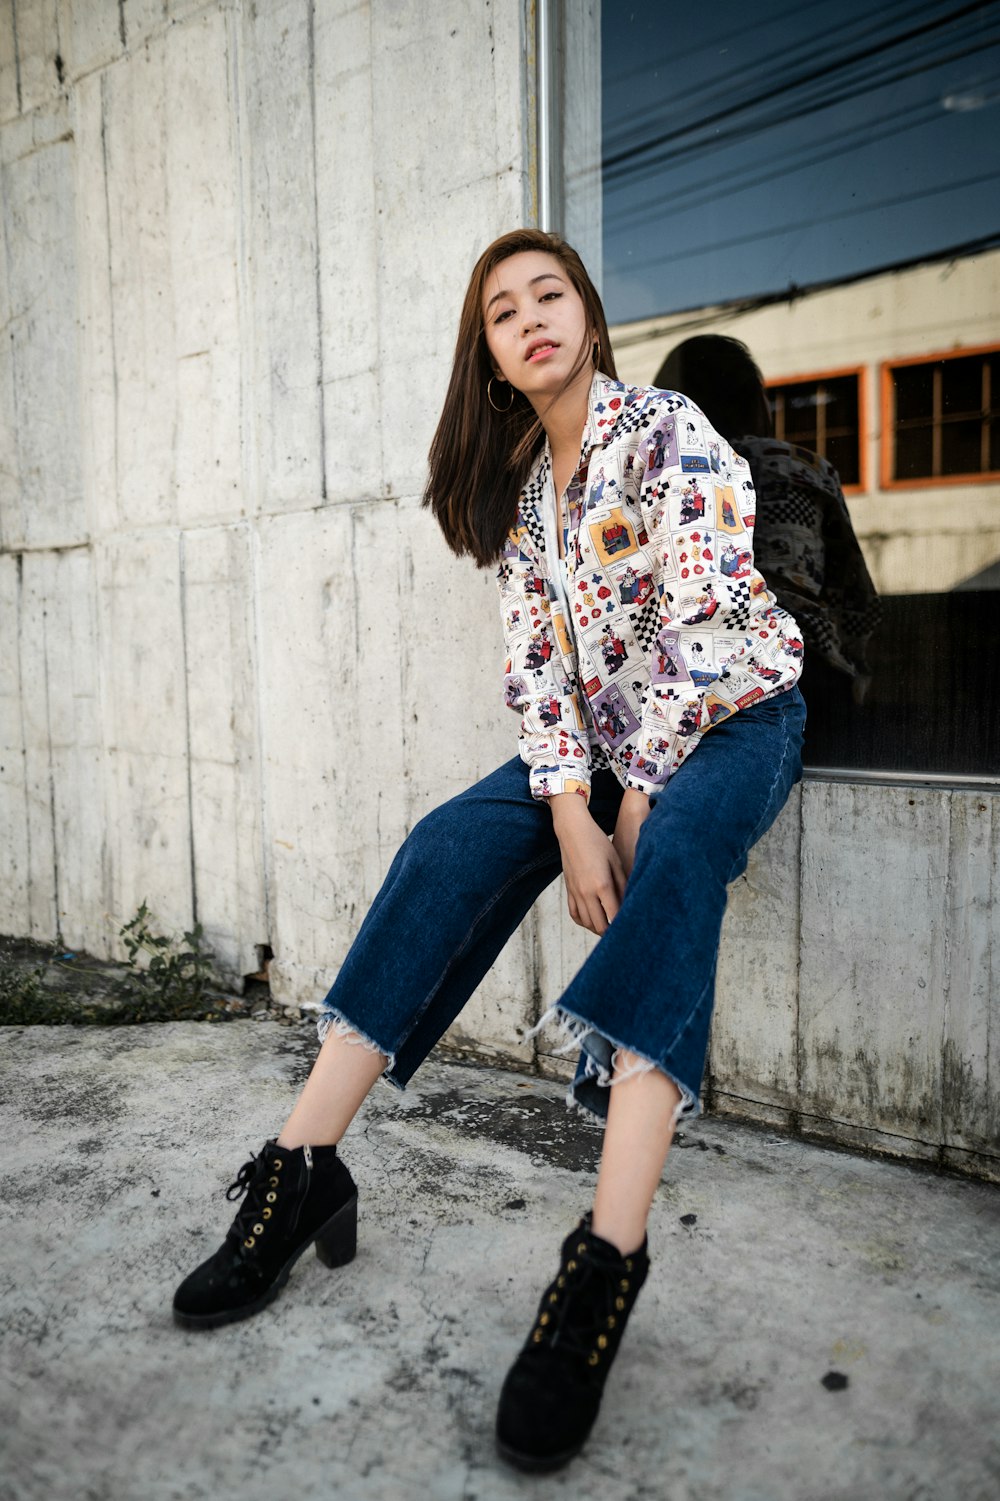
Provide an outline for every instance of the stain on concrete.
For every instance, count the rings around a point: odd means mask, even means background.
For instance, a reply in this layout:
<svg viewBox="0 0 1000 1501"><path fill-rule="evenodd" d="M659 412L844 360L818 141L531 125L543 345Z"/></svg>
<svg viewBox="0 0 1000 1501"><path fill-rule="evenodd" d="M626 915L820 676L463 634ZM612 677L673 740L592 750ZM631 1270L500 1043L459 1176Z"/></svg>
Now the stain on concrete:
<svg viewBox="0 0 1000 1501"><path fill-rule="evenodd" d="M37 1123L72 1121L83 1127L106 1125L120 1119L126 1111L125 1092L121 1085L98 1076L45 1073L36 1082L36 1089L23 1101L22 1109L27 1118Z"/></svg>
<svg viewBox="0 0 1000 1501"><path fill-rule="evenodd" d="M407 1121L428 1120L448 1131L463 1135L474 1134L527 1155L535 1162L579 1173L593 1173L598 1165L603 1132L597 1124L592 1125L578 1113L567 1110L565 1103L539 1091L520 1090L506 1101L493 1098L476 1099L463 1087L421 1094L405 1111Z"/></svg>

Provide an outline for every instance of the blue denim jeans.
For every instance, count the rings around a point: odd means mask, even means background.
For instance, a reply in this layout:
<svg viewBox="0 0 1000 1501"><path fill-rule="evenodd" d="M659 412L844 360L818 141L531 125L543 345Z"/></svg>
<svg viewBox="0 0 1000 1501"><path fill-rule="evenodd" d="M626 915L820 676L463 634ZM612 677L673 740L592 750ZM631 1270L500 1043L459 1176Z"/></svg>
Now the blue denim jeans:
<svg viewBox="0 0 1000 1501"><path fill-rule="evenodd" d="M744 871L749 850L775 819L800 775L805 706L796 688L733 715L712 729L657 796L640 833L633 870L619 912L551 1011L580 1055L570 1097L603 1119L617 1048L625 1049L672 1078L682 1093L682 1114L696 1111L708 1040L718 948L728 885ZM401 1089L460 1011L541 892L561 871L549 807L530 796L527 767L516 757L420 821L400 849L322 1007L320 1037L335 1029L355 1035L387 1056L386 1076ZM602 829L612 833L623 791L611 771L594 774L590 811Z"/></svg>

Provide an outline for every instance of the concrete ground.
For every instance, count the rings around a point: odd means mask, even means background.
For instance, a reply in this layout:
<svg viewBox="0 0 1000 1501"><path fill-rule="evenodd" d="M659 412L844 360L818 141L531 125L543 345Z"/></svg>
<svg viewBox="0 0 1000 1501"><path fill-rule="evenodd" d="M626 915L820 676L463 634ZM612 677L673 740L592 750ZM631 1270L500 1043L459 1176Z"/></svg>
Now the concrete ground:
<svg viewBox="0 0 1000 1501"><path fill-rule="evenodd" d="M1000 1484L1000 1189L802 1143L717 1119L685 1128L654 1206L650 1238L654 1265L608 1386L600 1422L582 1456L560 1475L536 1480L507 1471L493 1454L492 1425L497 1390L555 1265L560 1239L587 1205L600 1134L563 1108L561 1087L514 1074L431 1061L405 1096L378 1087L344 1150L363 1193L359 1256L349 1268L329 1272L308 1254L276 1305L255 1319L199 1336L173 1327L169 1303L174 1283L217 1244L233 1210L220 1195L244 1159L278 1128L313 1053L312 1028L244 1021L117 1028L7 1028L2 1035L0 1230L0 1496L5 1501L275 1501L336 1497L346 1501L507 1501L521 1496L709 1501L997 1501Z"/></svg>

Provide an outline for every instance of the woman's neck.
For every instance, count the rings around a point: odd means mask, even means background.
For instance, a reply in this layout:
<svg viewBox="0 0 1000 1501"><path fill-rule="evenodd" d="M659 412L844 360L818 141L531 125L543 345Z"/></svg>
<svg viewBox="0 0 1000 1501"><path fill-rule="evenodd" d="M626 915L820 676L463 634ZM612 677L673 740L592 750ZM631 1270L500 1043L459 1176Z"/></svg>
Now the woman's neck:
<svg viewBox="0 0 1000 1501"><path fill-rule="evenodd" d="M560 457L570 457L575 465L579 453L588 415L591 378L587 373L584 378L574 381L573 385L547 407L540 402L536 410L549 442L554 464L558 464Z"/></svg>

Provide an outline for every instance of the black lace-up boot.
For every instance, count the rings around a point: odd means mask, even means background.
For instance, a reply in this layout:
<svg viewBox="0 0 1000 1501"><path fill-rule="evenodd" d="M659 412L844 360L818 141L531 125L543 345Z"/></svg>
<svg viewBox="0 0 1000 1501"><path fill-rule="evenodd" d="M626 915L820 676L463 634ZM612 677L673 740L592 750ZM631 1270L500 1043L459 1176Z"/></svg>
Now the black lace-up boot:
<svg viewBox="0 0 1000 1501"><path fill-rule="evenodd" d="M613 1245L591 1233L589 1213L563 1244L560 1270L541 1299L535 1325L502 1388L497 1419L497 1444L501 1456L520 1469L537 1472L558 1469L580 1451L598 1415L605 1382L629 1316L649 1269L646 1241L633 1255L623 1257Z"/></svg>
<svg viewBox="0 0 1000 1501"><path fill-rule="evenodd" d="M319 1260L330 1268L350 1263L356 1252L357 1191L347 1167L338 1159L335 1146L304 1147L287 1150L269 1140L257 1157L246 1162L227 1191L228 1199L244 1198L222 1246L184 1280L173 1296L174 1321L187 1328L211 1328L248 1317L267 1306L278 1295L298 1257L314 1242Z"/></svg>

